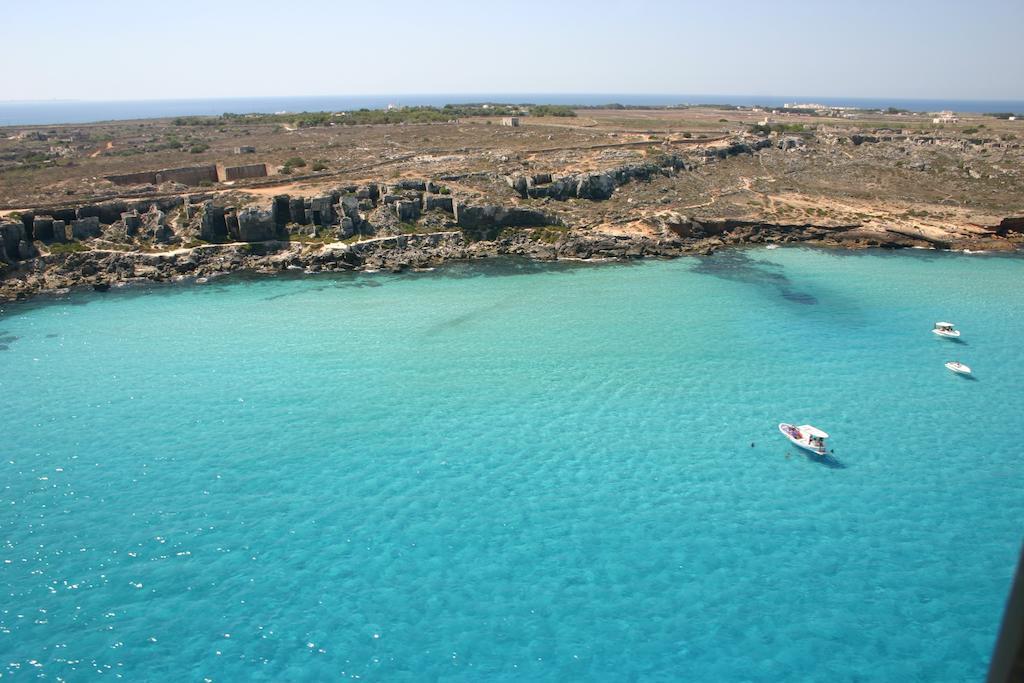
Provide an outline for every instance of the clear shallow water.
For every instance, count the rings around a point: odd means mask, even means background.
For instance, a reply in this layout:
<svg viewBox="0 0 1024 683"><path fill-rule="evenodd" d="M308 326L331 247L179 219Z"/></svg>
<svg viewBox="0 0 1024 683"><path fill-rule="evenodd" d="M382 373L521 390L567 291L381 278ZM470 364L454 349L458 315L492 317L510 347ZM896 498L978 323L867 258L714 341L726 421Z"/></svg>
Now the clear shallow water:
<svg viewBox="0 0 1024 683"><path fill-rule="evenodd" d="M233 279L209 285L74 296L70 301L8 308L0 318L0 390L6 398L0 484L0 672L18 681L40 675L79 680L114 674L145 680L503 680L954 681L983 679L1020 541L1024 500L1020 459L1024 259L779 250L627 265L543 267L511 263L460 265L425 274ZM814 422L833 434L835 455L822 463L794 453L775 429L779 421ZM927 330L939 319L951 319L965 330L965 346L936 339ZM974 367L978 381L960 380L941 366L955 357Z"/></svg>

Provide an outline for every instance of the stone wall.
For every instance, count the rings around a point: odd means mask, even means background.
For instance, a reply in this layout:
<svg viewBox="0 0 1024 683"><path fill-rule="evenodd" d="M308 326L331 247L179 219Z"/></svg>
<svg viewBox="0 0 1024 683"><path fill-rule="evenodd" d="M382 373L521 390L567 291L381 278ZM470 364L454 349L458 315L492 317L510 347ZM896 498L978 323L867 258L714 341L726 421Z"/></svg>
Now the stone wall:
<svg viewBox="0 0 1024 683"><path fill-rule="evenodd" d="M158 171L144 171L134 173L105 176L105 179L116 185L124 186L146 184L157 184L156 175Z"/></svg>
<svg viewBox="0 0 1024 683"><path fill-rule="evenodd" d="M105 176L104 178L117 185L159 184L163 182L175 182L187 185L198 185L204 181L218 182L217 165L205 165L203 166L185 167L147 171L125 174Z"/></svg>
<svg viewBox="0 0 1024 683"><path fill-rule="evenodd" d="M186 185L198 185L203 182L218 182L218 175L216 165L204 165L206 166L187 167L161 170L156 173L157 184L170 181L180 183Z"/></svg>
<svg viewBox="0 0 1024 683"><path fill-rule="evenodd" d="M267 165L264 163L259 163L230 167L218 166L219 181L231 181L249 178L264 177L268 175Z"/></svg>

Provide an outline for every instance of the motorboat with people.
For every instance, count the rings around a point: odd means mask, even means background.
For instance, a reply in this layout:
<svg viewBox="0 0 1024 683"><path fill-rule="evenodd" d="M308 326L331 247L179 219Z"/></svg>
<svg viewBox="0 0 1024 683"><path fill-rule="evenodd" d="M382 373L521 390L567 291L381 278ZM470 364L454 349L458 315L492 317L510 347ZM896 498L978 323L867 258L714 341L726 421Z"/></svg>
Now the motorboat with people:
<svg viewBox="0 0 1024 683"><path fill-rule="evenodd" d="M786 423L780 423L778 426L781 433L795 445L799 447L821 456L826 455L828 451L824 441L830 437L827 433L811 425L804 425L796 426Z"/></svg>
<svg viewBox="0 0 1024 683"><path fill-rule="evenodd" d="M970 367L957 361L951 361L944 364L946 368L956 374L967 376L973 375Z"/></svg>
<svg viewBox="0 0 1024 683"><path fill-rule="evenodd" d="M959 339L961 335L960 331L955 329L954 323L944 322L936 322L932 330L932 333L942 338L955 339Z"/></svg>

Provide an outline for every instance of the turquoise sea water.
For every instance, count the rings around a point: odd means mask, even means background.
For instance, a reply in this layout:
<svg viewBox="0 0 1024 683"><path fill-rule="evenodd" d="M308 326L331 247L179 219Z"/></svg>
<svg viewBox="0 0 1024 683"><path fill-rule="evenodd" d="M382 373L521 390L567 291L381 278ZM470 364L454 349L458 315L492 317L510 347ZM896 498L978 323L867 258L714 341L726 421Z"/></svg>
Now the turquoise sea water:
<svg viewBox="0 0 1024 683"><path fill-rule="evenodd" d="M213 284L85 294L50 303L10 306L0 316L0 388L5 399L0 483L0 672L4 679L257 680L403 680L978 681L984 677L1021 540L1024 338L1024 260L939 254L837 253L781 248L627 265L539 265L512 261L452 266L429 273L224 279ZM796 453L776 430L780 421L815 424L833 434L834 455L819 461ZM967 344L953 344L928 333L936 319L957 322ZM941 364L956 358L974 367L976 382L953 376Z"/></svg>

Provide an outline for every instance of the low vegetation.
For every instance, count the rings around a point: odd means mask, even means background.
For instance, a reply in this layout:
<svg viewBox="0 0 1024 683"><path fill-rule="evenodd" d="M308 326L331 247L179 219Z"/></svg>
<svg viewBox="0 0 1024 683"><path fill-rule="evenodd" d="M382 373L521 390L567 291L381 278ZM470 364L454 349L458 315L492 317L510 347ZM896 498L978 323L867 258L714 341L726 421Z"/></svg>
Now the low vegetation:
<svg viewBox="0 0 1024 683"><path fill-rule="evenodd" d="M568 231L568 227L556 225L550 225L532 229L531 234L532 238L538 241L548 244L553 244L563 239Z"/></svg>
<svg viewBox="0 0 1024 683"><path fill-rule="evenodd" d="M70 241L72 242L58 243L54 243L48 246L48 248L51 254L69 254L79 252L89 251L89 248L81 243L76 241Z"/></svg>
<svg viewBox="0 0 1024 683"><path fill-rule="evenodd" d="M749 131L752 134L767 135L773 132L780 133L795 133L804 131L806 127L802 124L790 124L774 123L772 124L757 124L750 126Z"/></svg>
<svg viewBox="0 0 1024 683"><path fill-rule="evenodd" d="M444 122L467 117L516 116L549 117L576 117L575 107L564 105L506 104L488 103L471 103L467 104L449 104L442 107L418 106L383 109L367 109L333 112L328 111L272 114L259 113L247 114L224 113L220 116L204 117L198 116L178 117L173 120L174 126L221 126L228 123L246 122L257 123L273 123L300 128L335 125L361 125L433 123Z"/></svg>

